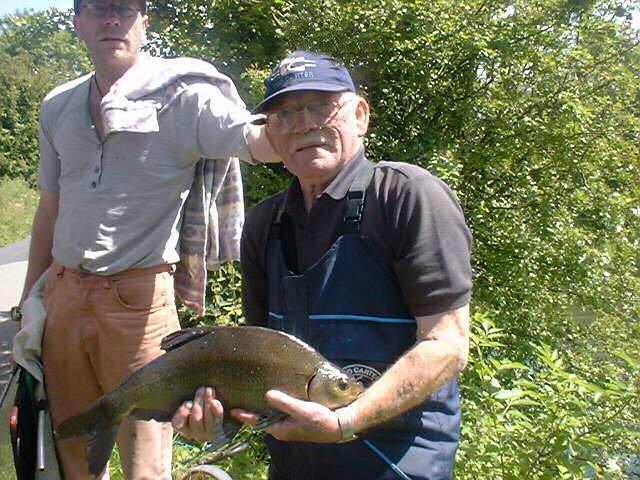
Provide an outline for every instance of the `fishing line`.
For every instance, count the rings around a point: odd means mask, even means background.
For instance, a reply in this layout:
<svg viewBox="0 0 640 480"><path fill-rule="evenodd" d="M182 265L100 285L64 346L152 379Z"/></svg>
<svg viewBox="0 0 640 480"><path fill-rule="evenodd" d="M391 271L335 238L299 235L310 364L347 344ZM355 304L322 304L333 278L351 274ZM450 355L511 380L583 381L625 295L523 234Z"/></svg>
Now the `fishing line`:
<svg viewBox="0 0 640 480"><path fill-rule="evenodd" d="M384 461L398 476L404 480L410 480L412 479L408 476L394 463L380 450L376 447L369 441L362 439L363 443L368 447Z"/></svg>

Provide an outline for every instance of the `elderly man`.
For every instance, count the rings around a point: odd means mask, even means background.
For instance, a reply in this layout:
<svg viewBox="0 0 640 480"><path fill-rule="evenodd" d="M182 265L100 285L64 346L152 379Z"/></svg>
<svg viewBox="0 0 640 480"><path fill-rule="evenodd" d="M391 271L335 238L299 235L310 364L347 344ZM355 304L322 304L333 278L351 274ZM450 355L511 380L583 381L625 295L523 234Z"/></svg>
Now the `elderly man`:
<svg viewBox="0 0 640 480"><path fill-rule="evenodd" d="M244 309L248 322L289 332L305 340L334 362L356 375L369 388L353 403L335 411L273 391L266 393L269 403L289 417L267 428L267 443L271 456L270 479L451 479L460 431L460 407L456 376L466 365L469 339L470 259L471 237L455 196L443 182L418 166L393 162L370 163L365 157L363 140L369 124L369 105L356 92L348 71L333 58L301 50L286 57L266 80L266 97L256 110L267 114L267 126L274 148L295 178L288 189L262 202L249 213L243 232L241 255L244 283ZM211 388L199 390L194 401L182 406L174 417L174 426L189 437L206 438L222 409ZM242 422L255 423L259 419L254 413L235 410L231 413Z"/></svg>
<svg viewBox="0 0 640 480"><path fill-rule="evenodd" d="M141 366L161 354L160 339L179 327L174 298L174 274L183 299L201 311L206 277L205 256L208 247L207 265L238 255L241 224L243 220L241 187L237 159L277 160L261 126L254 126L231 81L206 63L191 59L157 60L140 53L149 20L144 0L75 0L74 26L78 37L86 44L96 71L57 88L44 99L41 116L39 184L42 192L34 223L28 271L22 301L46 269L44 299L47 315L41 355L53 421L56 425L114 387ZM169 424L128 420L117 437L126 479L171 479L171 429ZM57 446L66 480L90 478L85 458L86 439L58 441Z"/></svg>

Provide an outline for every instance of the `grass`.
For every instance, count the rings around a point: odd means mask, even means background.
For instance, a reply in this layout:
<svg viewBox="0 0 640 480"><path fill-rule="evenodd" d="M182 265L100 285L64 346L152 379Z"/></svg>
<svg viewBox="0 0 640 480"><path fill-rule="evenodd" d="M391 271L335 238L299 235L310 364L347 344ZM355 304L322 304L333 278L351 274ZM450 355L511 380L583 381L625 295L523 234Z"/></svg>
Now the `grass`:
<svg viewBox="0 0 640 480"><path fill-rule="evenodd" d="M248 449L233 456L212 462L207 455L198 455L202 452L197 445L192 446L182 440L175 441L173 447L173 470L172 475L174 479L180 480L188 469L197 465L206 464L213 464L227 472L235 480L267 480L268 468L268 463L265 457L265 448L261 441L253 439ZM118 449L115 448L110 460L109 471L111 480L124 480Z"/></svg>
<svg viewBox="0 0 640 480"><path fill-rule="evenodd" d="M16 179L0 178L0 248L25 238L30 234L33 217L36 209L39 196L38 192L30 187L24 180Z"/></svg>

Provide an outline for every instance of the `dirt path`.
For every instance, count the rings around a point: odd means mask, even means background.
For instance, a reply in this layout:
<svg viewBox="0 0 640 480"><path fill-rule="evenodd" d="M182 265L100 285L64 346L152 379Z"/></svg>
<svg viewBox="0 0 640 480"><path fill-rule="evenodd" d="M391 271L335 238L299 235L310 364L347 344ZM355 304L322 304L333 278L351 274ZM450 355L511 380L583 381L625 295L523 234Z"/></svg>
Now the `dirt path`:
<svg viewBox="0 0 640 480"><path fill-rule="evenodd" d="M29 244L29 239L22 241L0 249L0 387L5 384L10 368L10 358L11 342L16 330L15 324L8 319L11 307L16 305L20 297L25 276Z"/></svg>
<svg viewBox="0 0 640 480"><path fill-rule="evenodd" d="M11 343L16 330L16 324L9 319L10 308L16 305L21 295L26 268L29 244L29 239L0 249L0 391L2 391L8 379L11 368ZM9 441L7 424L14 395L11 391L8 400L0 412L0 479L9 480L15 477Z"/></svg>

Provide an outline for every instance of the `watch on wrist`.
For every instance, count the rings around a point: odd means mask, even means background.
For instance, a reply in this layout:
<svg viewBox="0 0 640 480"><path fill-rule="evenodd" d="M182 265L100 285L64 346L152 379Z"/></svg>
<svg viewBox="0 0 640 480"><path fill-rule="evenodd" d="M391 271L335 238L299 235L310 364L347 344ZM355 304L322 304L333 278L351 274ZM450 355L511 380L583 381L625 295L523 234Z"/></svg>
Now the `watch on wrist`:
<svg viewBox="0 0 640 480"><path fill-rule="evenodd" d="M21 307L19 306L15 306L11 308L10 312L10 316L11 320L18 322L22 321L22 316Z"/></svg>

